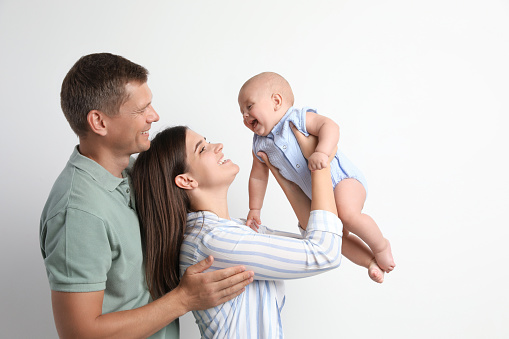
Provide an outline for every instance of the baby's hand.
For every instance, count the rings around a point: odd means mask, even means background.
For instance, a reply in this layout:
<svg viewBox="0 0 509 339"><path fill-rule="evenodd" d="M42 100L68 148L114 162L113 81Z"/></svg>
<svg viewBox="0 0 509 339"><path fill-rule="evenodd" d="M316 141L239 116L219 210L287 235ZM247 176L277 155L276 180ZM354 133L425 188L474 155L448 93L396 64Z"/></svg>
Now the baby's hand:
<svg viewBox="0 0 509 339"><path fill-rule="evenodd" d="M260 224L261 226L260 211L260 210L253 209L251 210L250 210L247 217L246 226L250 227L252 229L256 232L258 232L259 226Z"/></svg>
<svg viewBox="0 0 509 339"><path fill-rule="evenodd" d="M320 170L327 167L327 166L329 162L329 157L326 153L318 152L314 151L308 159L308 168L312 171L316 170Z"/></svg>

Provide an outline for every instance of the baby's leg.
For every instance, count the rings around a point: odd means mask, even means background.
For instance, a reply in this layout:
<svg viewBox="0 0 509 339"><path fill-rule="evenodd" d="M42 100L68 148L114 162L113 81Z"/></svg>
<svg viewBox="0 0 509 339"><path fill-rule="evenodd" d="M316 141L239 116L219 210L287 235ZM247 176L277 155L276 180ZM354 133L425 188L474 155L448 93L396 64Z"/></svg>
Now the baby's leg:
<svg viewBox="0 0 509 339"><path fill-rule="evenodd" d="M382 283L384 280L384 272L378 265L375 259L373 259L370 263L368 269L368 274L370 278L374 281L378 283Z"/></svg>
<svg viewBox="0 0 509 339"><path fill-rule="evenodd" d="M346 229L360 237L371 249L375 256L378 266L387 273L394 269L395 265L392 255L391 248L388 240L384 238L380 230L374 220L369 216L361 212L366 198L366 192L362 184L355 179L344 179L337 184L334 192L338 215Z"/></svg>
<svg viewBox="0 0 509 339"><path fill-rule="evenodd" d="M384 279L384 272L377 264L374 255L367 245L354 234L349 232L344 228L343 233L342 254L351 261L356 264L363 267L367 268L369 277L374 281L378 283L382 283Z"/></svg>

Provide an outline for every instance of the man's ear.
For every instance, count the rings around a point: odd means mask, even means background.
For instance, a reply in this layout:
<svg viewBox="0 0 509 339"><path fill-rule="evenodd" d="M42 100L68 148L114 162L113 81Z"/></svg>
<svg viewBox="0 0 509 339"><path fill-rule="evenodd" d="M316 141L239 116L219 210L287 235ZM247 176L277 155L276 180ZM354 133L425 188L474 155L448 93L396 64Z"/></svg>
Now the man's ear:
<svg viewBox="0 0 509 339"><path fill-rule="evenodd" d="M276 111L282 106L283 100L281 94L277 93L273 93L271 98L274 104L274 110Z"/></svg>
<svg viewBox="0 0 509 339"><path fill-rule="evenodd" d="M105 120L105 115L103 112L96 110L91 110L87 115L87 121L91 131L99 135L104 136L107 134L107 124Z"/></svg>
<svg viewBox="0 0 509 339"><path fill-rule="evenodd" d="M175 177L175 184L179 187L183 189L193 189L198 187L198 182L191 177L187 174L181 174Z"/></svg>

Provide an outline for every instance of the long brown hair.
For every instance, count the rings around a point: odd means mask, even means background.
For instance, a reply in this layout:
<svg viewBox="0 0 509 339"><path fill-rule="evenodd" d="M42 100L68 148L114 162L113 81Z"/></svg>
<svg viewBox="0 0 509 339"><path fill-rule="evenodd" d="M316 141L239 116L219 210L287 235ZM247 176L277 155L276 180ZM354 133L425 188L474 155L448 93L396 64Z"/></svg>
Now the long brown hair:
<svg viewBox="0 0 509 339"><path fill-rule="evenodd" d="M131 175L135 192L136 206L140 222L144 254L147 284L151 295L154 300L162 296L176 287L180 282L179 267L179 254L184 235L184 230L190 203L186 192L175 184L174 180L177 175L187 172L186 143L186 136L187 126L177 126L163 130L152 140L150 150L140 153L134 165Z"/></svg>

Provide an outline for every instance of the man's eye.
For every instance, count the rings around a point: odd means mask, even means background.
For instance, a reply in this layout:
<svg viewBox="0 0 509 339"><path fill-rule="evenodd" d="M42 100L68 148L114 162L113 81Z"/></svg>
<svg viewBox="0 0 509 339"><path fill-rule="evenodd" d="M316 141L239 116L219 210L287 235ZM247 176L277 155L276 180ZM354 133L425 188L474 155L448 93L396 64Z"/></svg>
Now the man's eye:
<svg viewBox="0 0 509 339"><path fill-rule="evenodd" d="M205 146L203 146L200 151L199 153L201 153L205 151Z"/></svg>

